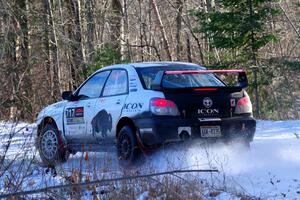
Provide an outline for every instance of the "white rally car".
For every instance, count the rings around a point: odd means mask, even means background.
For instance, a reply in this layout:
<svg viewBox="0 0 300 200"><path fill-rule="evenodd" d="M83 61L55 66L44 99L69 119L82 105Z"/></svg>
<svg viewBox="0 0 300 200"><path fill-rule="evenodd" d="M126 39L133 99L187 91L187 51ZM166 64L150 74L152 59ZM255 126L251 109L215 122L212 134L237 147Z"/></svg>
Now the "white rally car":
<svg viewBox="0 0 300 200"><path fill-rule="evenodd" d="M37 117L38 130L36 144L45 165L52 166L67 159L69 154L79 151L91 151L100 150L107 151L116 147L118 158L121 162L129 164L135 161L139 154L156 148L163 144L189 139L200 138L210 140L222 140L229 141L236 138L248 144L252 141L255 132L256 122L252 115L252 106L248 94L243 90L248 85L246 74L243 70L209 70L196 64L177 62L150 62L144 63L121 64L105 67L95 72L73 92L67 91L62 94L63 101L50 105L42 110ZM237 78L231 80L237 80L236 85L225 83L217 73L238 74Z"/></svg>

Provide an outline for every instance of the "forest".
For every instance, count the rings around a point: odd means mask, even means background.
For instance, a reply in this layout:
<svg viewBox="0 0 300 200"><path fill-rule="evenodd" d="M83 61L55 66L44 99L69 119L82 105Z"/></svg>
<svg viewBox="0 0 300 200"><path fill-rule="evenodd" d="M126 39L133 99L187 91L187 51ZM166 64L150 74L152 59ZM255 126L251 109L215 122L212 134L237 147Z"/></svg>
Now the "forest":
<svg viewBox="0 0 300 200"><path fill-rule="evenodd" d="M256 118L267 119L294 119L299 118L300 112L300 28L300 2L296 0L173 0L15 0L8 1L0 0L0 120L17 119L28 121L33 121L40 110L48 104L61 100L61 92L67 90L73 90L86 78L97 69L112 64L121 63L155 61L183 61L197 63L210 69L246 69L250 84L247 90L252 98Z"/></svg>

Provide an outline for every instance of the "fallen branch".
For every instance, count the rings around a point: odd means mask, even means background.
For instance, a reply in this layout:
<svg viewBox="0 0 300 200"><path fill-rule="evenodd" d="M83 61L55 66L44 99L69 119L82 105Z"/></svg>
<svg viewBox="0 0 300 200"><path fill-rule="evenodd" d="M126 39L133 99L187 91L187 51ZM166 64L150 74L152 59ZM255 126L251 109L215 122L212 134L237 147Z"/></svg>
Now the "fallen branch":
<svg viewBox="0 0 300 200"><path fill-rule="evenodd" d="M178 170L162 172L158 173L154 173L143 175L129 176L116 178L108 179L96 180L88 182L81 183L69 184L53 186L48 187L34 190L18 192L0 195L0 199L4 198L21 196L39 193L48 192L52 190L58 189L62 189L78 187L82 187L92 185L97 185L112 182L127 180L133 180L142 178L146 178L164 175L169 175L181 173L190 173L211 172L218 172L218 170L214 169L204 169L202 170Z"/></svg>

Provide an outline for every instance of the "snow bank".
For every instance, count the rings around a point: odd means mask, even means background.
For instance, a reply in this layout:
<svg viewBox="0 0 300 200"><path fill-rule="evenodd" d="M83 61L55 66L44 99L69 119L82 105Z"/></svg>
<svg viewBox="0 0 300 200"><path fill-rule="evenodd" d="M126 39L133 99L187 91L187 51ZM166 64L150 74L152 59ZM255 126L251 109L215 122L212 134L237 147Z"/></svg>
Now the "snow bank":
<svg viewBox="0 0 300 200"><path fill-rule="evenodd" d="M250 150L245 149L241 144L235 144L230 146L222 144L208 145L201 145L198 141L187 147L176 147L167 148L150 157L147 162L146 166L150 166L151 170L163 171L170 168L175 169L216 168L221 171L219 174L205 175L199 175L204 179L209 180L212 185L217 185L228 189L230 185L232 191L237 193L242 192L251 195L266 198L300 198L300 119L293 121L258 121L256 134Z"/></svg>
<svg viewBox="0 0 300 200"><path fill-rule="evenodd" d="M156 172L169 170L182 169L198 169L217 168L221 173L205 174L192 174L190 177L205 181L213 188L224 191L217 199L226 199L233 194L246 194L253 196L261 197L265 199L300 199L300 120L292 120L290 121L258 121L256 134L250 150L245 149L242 145L234 144L229 146L222 144L206 145L198 141L191 144L181 145L174 145L163 148L159 151L147 157L142 165L134 170L140 173ZM29 125L24 123L20 123L16 126L10 123L0 123L0 133L2 144L0 151L1 152L9 140L13 141L8 151L8 157L18 156L19 159L23 158L24 152L26 152L27 159L35 158L36 151L34 145L35 124ZM85 162L81 163L82 158L82 154L78 153L70 158L67 163L57 167L68 172L81 166L84 173L90 171L95 165L97 173L104 173L107 178L109 175L118 176L122 176L124 170L118 166L115 153L89 153L91 163ZM27 177L28 181L23 184L28 184L30 178L35 180L34 188L51 185L63 182L61 179L52 177L46 174L43 169L36 165L32 169L32 175ZM140 199L143 199L148 194L146 190L145 193L141 194ZM3 177L0 177L0 183L3 183Z"/></svg>

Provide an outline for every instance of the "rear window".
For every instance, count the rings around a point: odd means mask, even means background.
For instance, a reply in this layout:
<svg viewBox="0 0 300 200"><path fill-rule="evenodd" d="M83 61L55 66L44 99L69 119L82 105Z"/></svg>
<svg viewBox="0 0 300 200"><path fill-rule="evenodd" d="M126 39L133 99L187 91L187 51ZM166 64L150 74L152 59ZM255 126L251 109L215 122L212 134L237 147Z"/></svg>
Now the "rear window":
<svg viewBox="0 0 300 200"><path fill-rule="evenodd" d="M162 87L167 88L184 88L205 87L221 87L226 85L221 81L213 74L165 74L163 77L162 83ZM201 70L201 68L194 68L196 67L188 68L170 68L154 67L152 68L145 68L139 69L139 72L143 82L146 88L149 89L151 88L151 85L159 71L168 70Z"/></svg>

